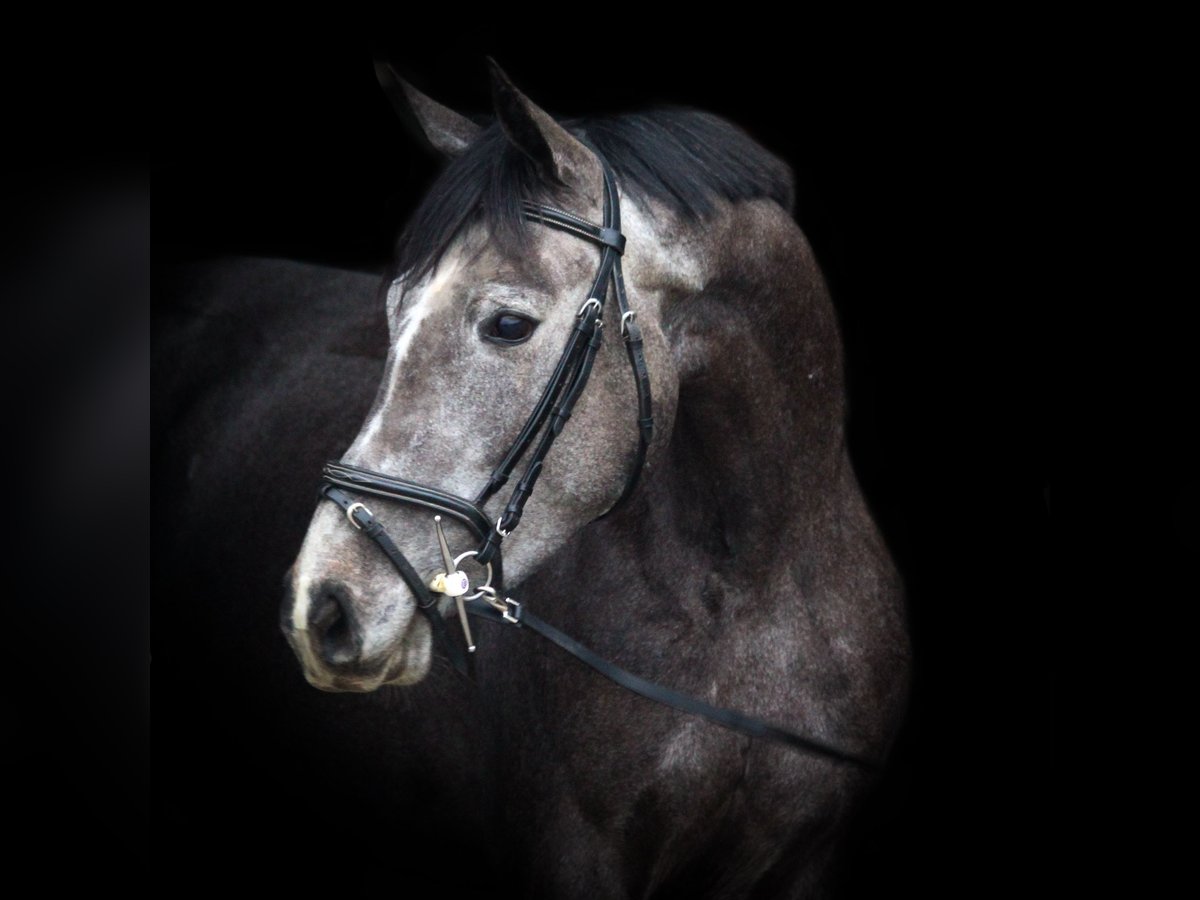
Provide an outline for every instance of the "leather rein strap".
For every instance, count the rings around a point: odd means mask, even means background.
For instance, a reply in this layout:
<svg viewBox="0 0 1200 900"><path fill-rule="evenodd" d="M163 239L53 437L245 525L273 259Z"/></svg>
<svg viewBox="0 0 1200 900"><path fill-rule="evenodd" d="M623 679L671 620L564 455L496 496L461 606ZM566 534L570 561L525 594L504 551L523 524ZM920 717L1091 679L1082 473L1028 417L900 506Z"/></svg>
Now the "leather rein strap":
<svg viewBox="0 0 1200 900"><path fill-rule="evenodd" d="M474 555L477 563L491 566L493 587L486 600L479 596L465 600L462 608L473 617L513 625L540 635L617 684L644 697L738 732L869 769L880 769L881 763L740 712L715 706L627 672L543 620L503 593L501 542L518 525L548 453L587 384L602 338L602 313L611 287L620 313L620 329L637 388L639 441L634 466L618 501L603 515L608 515L631 496L643 468L653 432L652 400L641 332L627 298L620 261L626 241L621 233L619 197L611 170L601 158L604 184L603 224L598 225L556 208L529 202L522 204L525 218L593 242L601 248L601 260L587 300L582 305L556 368L519 434L473 502L428 486L337 461L326 464L320 494L342 508L349 522L377 544L412 591L437 643L441 644L457 671L468 676L469 667L461 645L450 639L437 599L368 508L349 492L415 504L452 517L467 527L481 543ZM536 438L538 442L499 520L493 526L482 508L505 484Z"/></svg>
<svg viewBox="0 0 1200 900"><path fill-rule="evenodd" d="M851 763L874 771L882 766L879 762L845 751L833 745L733 710L717 707L698 699L634 675L606 660L563 632L509 600L510 612L502 613L479 599L467 603L467 612L485 619L511 623L534 632L547 639L597 672L623 687L646 698L688 714L700 716L714 723L749 736L779 742L799 750L819 754L840 762Z"/></svg>

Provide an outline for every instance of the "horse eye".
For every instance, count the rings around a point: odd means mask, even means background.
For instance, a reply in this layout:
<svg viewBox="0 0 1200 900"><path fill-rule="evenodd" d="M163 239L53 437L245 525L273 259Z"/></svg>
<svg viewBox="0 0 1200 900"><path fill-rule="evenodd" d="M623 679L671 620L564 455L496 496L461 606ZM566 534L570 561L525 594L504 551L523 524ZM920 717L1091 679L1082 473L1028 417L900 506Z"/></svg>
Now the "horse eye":
<svg viewBox="0 0 1200 900"><path fill-rule="evenodd" d="M522 342L529 338L535 328L537 323L523 316L512 313L502 312L492 317L485 328L485 337L496 342L513 344Z"/></svg>

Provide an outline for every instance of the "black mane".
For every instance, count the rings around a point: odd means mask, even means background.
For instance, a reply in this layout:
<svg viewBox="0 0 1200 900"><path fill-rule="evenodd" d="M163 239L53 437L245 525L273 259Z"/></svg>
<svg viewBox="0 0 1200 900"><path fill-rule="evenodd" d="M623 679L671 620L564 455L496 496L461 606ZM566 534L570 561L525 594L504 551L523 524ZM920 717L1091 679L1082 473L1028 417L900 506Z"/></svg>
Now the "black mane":
<svg viewBox="0 0 1200 900"><path fill-rule="evenodd" d="M625 192L657 201L686 218L700 220L712 214L716 198L732 201L769 197L791 213L794 196L791 170L735 126L711 114L696 110L672 108L626 115L564 121L562 126L605 157ZM521 200L554 201L560 188L506 138L500 126L493 122L461 155L453 159L420 204L398 241L395 271L408 274L410 284L434 268L463 226L481 222L503 249L514 251L522 246L526 233L521 215Z"/></svg>

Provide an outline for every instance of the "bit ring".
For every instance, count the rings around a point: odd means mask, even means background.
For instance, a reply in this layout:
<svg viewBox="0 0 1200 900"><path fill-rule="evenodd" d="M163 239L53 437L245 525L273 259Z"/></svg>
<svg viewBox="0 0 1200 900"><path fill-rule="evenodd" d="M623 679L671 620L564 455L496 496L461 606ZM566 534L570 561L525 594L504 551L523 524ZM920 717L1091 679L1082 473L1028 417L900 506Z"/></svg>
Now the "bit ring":
<svg viewBox="0 0 1200 900"><path fill-rule="evenodd" d="M494 590L490 587L493 575L493 569L490 560L486 565L487 578L484 584L478 587L475 593L469 596L461 598L464 600L472 600L480 598L487 592ZM454 559L454 566L457 569L463 560L469 557L475 557L479 551L471 550L463 553Z"/></svg>

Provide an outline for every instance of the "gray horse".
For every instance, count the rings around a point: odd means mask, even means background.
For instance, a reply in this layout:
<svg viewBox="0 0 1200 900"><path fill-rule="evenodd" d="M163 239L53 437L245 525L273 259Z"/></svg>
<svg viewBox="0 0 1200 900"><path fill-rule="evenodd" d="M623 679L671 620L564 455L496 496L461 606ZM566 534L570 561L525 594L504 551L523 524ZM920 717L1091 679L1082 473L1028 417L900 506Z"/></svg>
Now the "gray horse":
<svg viewBox="0 0 1200 900"><path fill-rule="evenodd" d="M790 171L736 128L708 114L680 109L559 123L494 70L495 119L479 125L420 94L384 68L381 80L451 162L408 226L383 286L390 350L375 402L343 461L473 497L515 437L551 373L597 266L597 248L564 233L524 222L521 202L543 202L599 222L603 191L598 151L616 174L622 208L626 285L641 327L654 391L655 430L644 473L633 495L609 516L634 462L637 434L634 383L612 321L588 386L548 460L520 527L504 544L505 589L533 611L631 672L721 706L750 713L866 757L886 758L907 696L908 650L900 582L863 501L845 449L843 367L834 313L814 257L792 218ZM419 693L419 702L394 704L392 741L434 742L436 795L477 838L499 888L556 897L825 895L840 837L874 776L858 767L744 736L636 697L516 630L479 624L472 682L459 677L440 655L412 594L385 558L332 503L319 506L289 578L282 625L310 684L328 691ZM378 500L371 506L419 572L437 572L442 558L428 511ZM475 546L470 534L447 522L447 538L456 553ZM505 499L498 494L484 509L496 519Z"/></svg>

